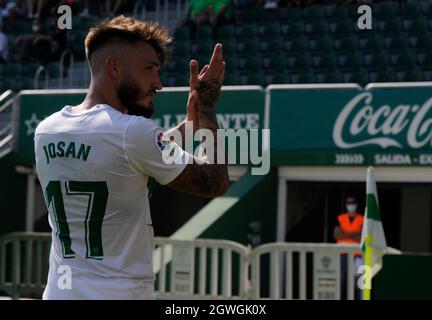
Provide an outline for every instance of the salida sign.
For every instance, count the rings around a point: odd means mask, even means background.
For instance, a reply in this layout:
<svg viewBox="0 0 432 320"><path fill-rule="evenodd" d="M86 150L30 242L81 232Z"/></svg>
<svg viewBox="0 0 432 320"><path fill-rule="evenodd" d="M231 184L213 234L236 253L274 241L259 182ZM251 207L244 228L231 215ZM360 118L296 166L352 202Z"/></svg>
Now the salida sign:
<svg viewBox="0 0 432 320"><path fill-rule="evenodd" d="M273 137L281 135L273 130L285 127L284 141L272 139L272 150L276 150L276 154L272 153L272 158L286 164L355 165L409 165L428 166L432 165L432 86L405 87L401 85L387 86L377 86L371 85L369 91L353 85L310 89L309 85L304 88L285 86L271 88L270 123ZM286 119L283 127L280 119Z"/></svg>

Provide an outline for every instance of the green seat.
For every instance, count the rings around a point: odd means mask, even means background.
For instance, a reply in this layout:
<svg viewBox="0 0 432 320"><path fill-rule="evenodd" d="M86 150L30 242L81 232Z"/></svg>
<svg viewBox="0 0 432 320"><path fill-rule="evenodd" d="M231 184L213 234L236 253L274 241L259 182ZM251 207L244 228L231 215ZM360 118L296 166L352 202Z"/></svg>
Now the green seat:
<svg viewBox="0 0 432 320"><path fill-rule="evenodd" d="M407 21L406 28L404 25L404 30L409 34L416 35L420 35L428 32L428 21L422 17L418 17L417 19L413 20Z"/></svg>
<svg viewBox="0 0 432 320"><path fill-rule="evenodd" d="M320 83L342 83L343 81L342 76L339 70L334 70L324 73L317 74L316 78L319 84Z"/></svg>
<svg viewBox="0 0 432 320"><path fill-rule="evenodd" d="M354 37L350 36L349 37L335 38L333 41L333 48L336 52L341 53L355 53L357 50L357 44Z"/></svg>
<svg viewBox="0 0 432 320"><path fill-rule="evenodd" d="M258 34L258 28L256 24L248 24L250 25L237 26L236 33L237 38L240 39L252 38L256 38Z"/></svg>
<svg viewBox="0 0 432 320"><path fill-rule="evenodd" d="M302 10L298 8L286 7L282 7L278 9L279 20L282 21L294 22L298 22L302 20Z"/></svg>
<svg viewBox="0 0 432 320"><path fill-rule="evenodd" d="M195 36L196 39L211 39L212 37L212 28L208 26L200 26L197 30Z"/></svg>
<svg viewBox="0 0 432 320"><path fill-rule="evenodd" d="M377 52L382 50L384 46L384 42L380 34L374 34L370 36L365 38L359 38L358 43L358 45L360 49L363 53L368 53Z"/></svg>
<svg viewBox="0 0 432 320"><path fill-rule="evenodd" d="M278 12L275 10L262 10L258 12L256 18L258 22L277 21L279 18Z"/></svg>
<svg viewBox="0 0 432 320"><path fill-rule="evenodd" d="M337 67L337 60L334 54L329 54L321 56L321 55L313 57L313 65L314 69L318 70L323 71L335 70Z"/></svg>
<svg viewBox="0 0 432 320"><path fill-rule="evenodd" d="M404 36L404 34L400 34L392 37L390 37L384 42L384 46L387 50L392 51L398 51L405 50L409 45L407 37Z"/></svg>
<svg viewBox="0 0 432 320"><path fill-rule="evenodd" d="M432 52L432 38L427 34L421 34L416 40L413 47L415 48L417 52Z"/></svg>
<svg viewBox="0 0 432 320"><path fill-rule="evenodd" d="M308 6L303 9L303 12L302 17L303 15L303 20L308 21L313 21L324 20L324 16L325 14L323 8L324 7L313 5L312 6Z"/></svg>
<svg viewBox="0 0 432 320"><path fill-rule="evenodd" d="M177 87L182 86L188 86L189 84L189 75L187 72L186 74L176 73L174 76L174 81L173 86Z"/></svg>
<svg viewBox="0 0 432 320"><path fill-rule="evenodd" d="M233 40L221 41L221 42L223 46L223 53L224 57L227 56L229 56L236 55L237 51L237 42L235 39L231 39Z"/></svg>
<svg viewBox="0 0 432 320"><path fill-rule="evenodd" d="M26 76L34 76L39 67L39 64L35 63L24 63L26 64L22 64L22 74Z"/></svg>
<svg viewBox="0 0 432 320"><path fill-rule="evenodd" d="M368 68L369 69L379 69L387 67L389 64L389 59L387 53L381 52L376 52L378 53L373 53L368 55L364 57L364 66Z"/></svg>
<svg viewBox="0 0 432 320"><path fill-rule="evenodd" d="M365 70L361 69L358 70L347 74L346 73L345 82L351 83L355 83L359 84L363 86L369 82L368 79L368 74Z"/></svg>
<svg viewBox="0 0 432 320"><path fill-rule="evenodd" d="M286 66L290 71L291 72L308 72L311 70L312 66L312 60L309 54L299 54L299 55L288 57Z"/></svg>
<svg viewBox="0 0 432 320"><path fill-rule="evenodd" d="M244 70L256 72L261 70L261 56L259 55L247 55L249 56L244 56L240 58L239 59L239 69Z"/></svg>
<svg viewBox="0 0 432 320"><path fill-rule="evenodd" d="M325 53L329 53L332 49L332 42L331 38L327 37L319 37L309 42L309 50L314 53L318 53L320 52Z"/></svg>
<svg viewBox="0 0 432 320"><path fill-rule="evenodd" d="M264 86L266 85L266 81L264 75L261 71L257 71L255 72L251 72L247 74L245 85L255 85Z"/></svg>
<svg viewBox="0 0 432 320"><path fill-rule="evenodd" d="M263 67L270 70L277 71L281 71L285 69L287 64L286 60L286 56L284 54L276 53L272 55L267 57L263 57Z"/></svg>
<svg viewBox="0 0 432 320"><path fill-rule="evenodd" d="M382 21L381 22L379 27L379 31L384 35L399 34L402 30L402 24L400 19L396 17L395 18Z"/></svg>
<svg viewBox="0 0 432 320"><path fill-rule="evenodd" d="M289 54L302 53L308 50L308 44L305 37L300 37L298 38L294 38L290 41L286 43L285 47L286 51L288 51Z"/></svg>
<svg viewBox="0 0 432 320"><path fill-rule="evenodd" d="M22 66L21 64L13 63L8 63L10 64L6 64L4 71L5 76L15 77L21 75L22 71Z"/></svg>
<svg viewBox="0 0 432 320"><path fill-rule="evenodd" d="M245 39L239 46L239 53L245 55L254 55L260 52L260 43L258 39L254 38L248 38L250 39Z"/></svg>
<svg viewBox="0 0 432 320"><path fill-rule="evenodd" d="M317 37L326 35L328 33L328 29L329 29L327 21L323 21L322 20L318 21L313 21L305 26L305 34L309 35L310 36L315 36Z"/></svg>
<svg viewBox="0 0 432 320"><path fill-rule="evenodd" d="M431 69L432 67L432 52L428 52L425 56L423 60L419 62L423 69Z"/></svg>
<svg viewBox="0 0 432 320"><path fill-rule="evenodd" d="M174 41L179 41L177 42L188 40L190 37L190 31L188 27L178 27L180 28L176 28L174 32Z"/></svg>
<svg viewBox="0 0 432 320"><path fill-rule="evenodd" d="M361 55L359 54L352 54L348 55L340 56L338 58L338 63L339 67L345 70L358 70L362 68L363 64L363 60Z"/></svg>
<svg viewBox="0 0 432 320"><path fill-rule="evenodd" d="M258 33L260 37L268 38L270 37L274 37L279 35L281 31L281 27L279 21L272 21L274 22L270 22L263 24L258 25Z"/></svg>
<svg viewBox="0 0 432 320"><path fill-rule="evenodd" d="M214 50L214 42L208 39L202 39L202 41L199 41L195 43L195 49L194 53L199 56L208 56L209 60Z"/></svg>
<svg viewBox="0 0 432 320"><path fill-rule="evenodd" d="M290 76L288 74L281 72L276 72L278 73L274 73L272 76L271 84L286 84L291 82Z"/></svg>
<svg viewBox="0 0 432 320"><path fill-rule="evenodd" d="M59 62L49 62L46 67L49 74L50 79L57 78L60 76L60 72L59 67L60 66Z"/></svg>
<svg viewBox="0 0 432 320"><path fill-rule="evenodd" d="M291 37L295 37L302 36L304 32L304 25L303 21L299 21L301 22L292 22L282 23L280 28L281 34L289 38Z"/></svg>
<svg viewBox="0 0 432 320"><path fill-rule="evenodd" d="M220 41L224 42L225 41L230 41L230 40L235 38L236 32L235 26L233 25L226 25L219 27L217 30L217 37Z"/></svg>
<svg viewBox="0 0 432 320"><path fill-rule="evenodd" d="M330 31L333 35L340 36L348 36L354 33L354 25L351 19L346 19L344 20L338 21L330 25Z"/></svg>
<svg viewBox="0 0 432 320"><path fill-rule="evenodd" d="M417 68L412 68L404 70L403 70L398 73L398 79L399 81L408 82L423 81L423 75L421 71Z"/></svg>
<svg viewBox="0 0 432 320"><path fill-rule="evenodd" d="M190 51L190 45L189 41L176 41L174 44L173 51L173 55L175 56L184 55L188 55Z"/></svg>
<svg viewBox="0 0 432 320"><path fill-rule="evenodd" d="M261 42L261 44L260 48L263 53L278 52L280 53L284 51L284 42L282 38L278 36L273 36L275 37L270 37L264 41Z"/></svg>
<svg viewBox="0 0 432 320"><path fill-rule="evenodd" d="M392 65L396 68L406 68L406 69L414 67L416 63L414 54L410 51L409 50L405 50L392 55L390 61L391 59L391 65Z"/></svg>
<svg viewBox="0 0 432 320"><path fill-rule="evenodd" d="M392 82L396 81L396 76L393 70L388 68L387 69L379 70L376 75L376 77L371 81L376 82Z"/></svg>
<svg viewBox="0 0 432 320"><path fill-rule="evenodd" d="M337 21L341 21L345 19L349 19L348 8L345 6L338 5L334 6L332 10L328 12L327 17L330 20Z"/></svg>
<svg viewBox="0 0 432 320"><path fill-rule="evenodd" d="M237 71L232 71L234 72L226 72L225 75L223 83L223 85L240 85L240 80Z"/></svg>
<svg viewBox="0 0 432 320"><path fill-rule="evenodd" d="M386 2L382 3L378 3L373 5L372 10L373 14L380 17L386 16L384 17L393 17L397 15L398 13L398 4L394 2Z"/></svg>
<svg viewBox="0 0 432 320"><path fill-rule="evenodd" d="M402 11L400 12L403 17L407 18L416 19L421 16L422 7L421 7L420 3L414 2L408 2L410 3L406 3Z"/></svg>
<svg viewBox="0 0 432 320"><path fill-rule="evenodd" d="M310 72L306 72L308 73L292 74L291 77L291 82L294 83L300 84L317 83L316 77L314 73Z"/></svg>

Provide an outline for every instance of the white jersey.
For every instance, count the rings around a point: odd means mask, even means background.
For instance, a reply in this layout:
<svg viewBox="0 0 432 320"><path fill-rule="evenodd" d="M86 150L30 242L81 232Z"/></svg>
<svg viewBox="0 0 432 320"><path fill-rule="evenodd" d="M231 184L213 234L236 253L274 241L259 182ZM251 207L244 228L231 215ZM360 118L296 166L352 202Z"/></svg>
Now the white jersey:
<svg viewBox="0 0 432 320"><path fill-rule="evenodd" d="M178 145L166 141L160 128L151 119L123 114L110 106L99 104L88 110L80 110L67 106L40 123L35 132L36 167L49 212L49 222L52 229L52 242L48 283L42 298L47 299L154 299L154 276L152 263L153 245L153 228L150 213L147 183L150 176L162 184L168 184L181 173L188 161L188 155ZM169 153L177 158L168 165L162 159L162 152L167 144L177 152Z"/></svg>

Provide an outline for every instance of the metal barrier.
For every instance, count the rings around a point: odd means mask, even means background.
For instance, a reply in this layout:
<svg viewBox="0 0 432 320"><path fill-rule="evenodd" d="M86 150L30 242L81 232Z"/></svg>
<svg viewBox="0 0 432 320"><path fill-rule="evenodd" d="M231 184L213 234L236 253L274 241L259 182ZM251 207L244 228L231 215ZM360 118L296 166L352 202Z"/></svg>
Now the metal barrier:
<svg viewBox="0 0 432 320"><path fill-rule="evenodd" d="M250 248L228 240L212 240L208 239L184 240L178 240L166 238L155 238L156 248L154 258L154 265L157 276L155 287L159 299L246 299L250 286L248 278Z"/></svg>
<svg viewBox="0 0 432 320"><path fill-rule="evenodd" d="M41 295L45 287L48 268L49 254L51 243L51 233L34 233L23 232L7 234L0 239L0 289L8 293L13 299L17 299L24 294L32 296L32 294Z"/></svg>
<svg viewBox="0 0 432 320"><path fill-rule="evenodd" d="M347 280L346 299L354 300L354 253L360 250L358 246L334 244L290 243L272 243L261 245L253 250L238 243L226 240L197 239L193 240L179 240L156 237L153 259L154 269L156 275L155 288L158 299L308 299L341 299L340 281L344 270ZM0 238L0 289L16 299L24 295L30 297L40 297L45 287L48 270L49 253L51 244L51 233L37 233L21 232L8 234ZM341 268L341 259L342 253L347 259L345 270ZM390 248L387 253L397 254L401 251Z"/></svg>

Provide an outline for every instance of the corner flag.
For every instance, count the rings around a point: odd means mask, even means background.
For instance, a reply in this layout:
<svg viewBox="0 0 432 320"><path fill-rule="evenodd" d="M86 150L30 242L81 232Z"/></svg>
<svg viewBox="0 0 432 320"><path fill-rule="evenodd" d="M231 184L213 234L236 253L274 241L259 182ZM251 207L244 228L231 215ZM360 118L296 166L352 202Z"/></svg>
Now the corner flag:
<svg viewBox="0 0 432 320"><path fill-rule="evenodd" d="M375 172L373 168L369 167L367 172L366 199L366 207L363 227L362 229L361 246L364 253L365 261L365 265L371 268L373 275L381 268L382 262L382 256L385 252L387 246L380 215L375 178ZM364 294L364 300L370 300L370 289L365 289Z"/></svg>

